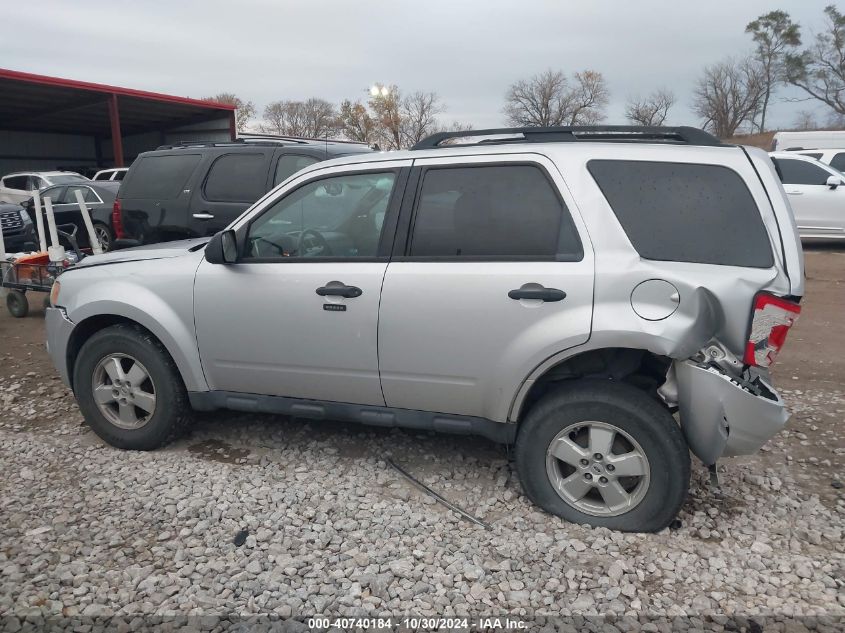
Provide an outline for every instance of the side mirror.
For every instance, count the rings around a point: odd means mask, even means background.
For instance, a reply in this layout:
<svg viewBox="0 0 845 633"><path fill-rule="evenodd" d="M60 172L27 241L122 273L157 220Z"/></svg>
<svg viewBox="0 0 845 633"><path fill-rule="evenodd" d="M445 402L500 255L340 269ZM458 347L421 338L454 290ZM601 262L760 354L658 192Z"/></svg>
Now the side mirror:
<svg viewBox="0 0 845 633"><path fill-rule="evenodd" d="M205 248L205 257L208 262L214 264L232 264L237 262L238 258L238 252L236 236L234 230L225 230L214 235Z"/></svg>
<svg viewBox="0 0 845 633"><path fill-rule="evenodd" d="M827 178L826 185L831 189L835 189L842 184L842 179L832 175Z"/></svg>

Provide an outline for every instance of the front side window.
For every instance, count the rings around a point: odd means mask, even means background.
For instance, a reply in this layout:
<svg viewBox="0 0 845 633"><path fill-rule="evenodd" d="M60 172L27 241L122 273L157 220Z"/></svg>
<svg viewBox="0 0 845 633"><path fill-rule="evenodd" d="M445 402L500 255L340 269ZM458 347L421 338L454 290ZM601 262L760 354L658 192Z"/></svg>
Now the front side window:
<svg viewBox="0 0 845 633"><path fill-rule="evenodd" d="M500 259L561 259L580 260L583 254L579 238L566 207L541 169L531 165L485 165L481 166L432 168L425 171L416 209L409 255L413 257L431 257Z"/></svg>
<svg viewBox="0 0 845 633"><path fill-rule="evenodd" d="M841 152L834 155L830 162L830 166L837 170L841 172L845 169L845 152Z"/></svg>
<svg viewBox="0 0 845 633"><path fill-rule="evenodd" d="M282 258L371 258L376 257L395 177L393 172L338 175L310 182L285 195L251 224L248 231L245 259Z"/></svg>
<svg viewBox="0 0 845 633"><path fill-rule="evenodd" d="M717 165L621 160L590 160L588 168L634 248L644 259L767 268L774 264L770 242L755 200L740 175L731 169Z"/></svg>
<svg viewBox="0 0 845 633"><path fill-rule="evenodd" d="M78 174L61 174L57 175L49 176L53 184L63 184L83 181L87 181L88 179ZM41 186L45 186L47 184L41 179Z"/></svg>
<svg viewBox="0 0 845 633"><path fill-rule="evenodd" d="M215 160L207 176L204 188L205 198L210 201L251 203L257 200L264 192L264 188L267 171L265 167L265 155L260 153L251 154L243 153L223 155Z"/></svg>
<svg viewBox="0 0 845 633"><path fill-rule="evenodd" d="M282 182L297 172L314 163L319 162L317 158L310 156L289 154L279 157L276 168L273 182L274 186Z"/></svg>
<svg viewBox="0 0 845 633"><path fill-rule="evenodd" d="M781 179L783 184L800 185L825 185L830 174L823 168L807 161L778 158L780 159L773 159L778 168Z"/></svg>

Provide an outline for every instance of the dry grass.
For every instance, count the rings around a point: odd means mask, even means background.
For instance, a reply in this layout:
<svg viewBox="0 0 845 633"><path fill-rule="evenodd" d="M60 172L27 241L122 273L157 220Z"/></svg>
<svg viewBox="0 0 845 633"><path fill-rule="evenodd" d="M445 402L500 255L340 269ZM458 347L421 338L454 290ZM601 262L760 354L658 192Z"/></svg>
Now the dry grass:
<svg viewBox="0 0 845 633"><path fill-rule="evenodd" d="M767 151L771 151L772 147L772 143L775 131L764 132L764 133L745 135L738 135L723 140L728 143L743 145L749 145L761 148Z"/></svg>

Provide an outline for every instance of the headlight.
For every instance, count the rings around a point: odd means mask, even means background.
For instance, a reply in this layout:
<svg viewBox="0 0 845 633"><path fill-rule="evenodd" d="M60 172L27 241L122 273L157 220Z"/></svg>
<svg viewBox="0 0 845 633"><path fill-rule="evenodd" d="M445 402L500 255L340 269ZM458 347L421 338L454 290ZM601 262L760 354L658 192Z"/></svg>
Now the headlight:
<svg viewBox="0 0 845 633"><path fill-rule="evenodd" d="M29 215L26 210L27 209L21 209L20 214L23 221L26 222L30 220Z"/></svg>
<svg viewBox="0 0 845 633"><path fill-rule="evenodd" d="M53 282L53 284L50 293L50 303L52 307L56 307L58 302L59 295L61 288L61 283L57 280Z"/></svg>

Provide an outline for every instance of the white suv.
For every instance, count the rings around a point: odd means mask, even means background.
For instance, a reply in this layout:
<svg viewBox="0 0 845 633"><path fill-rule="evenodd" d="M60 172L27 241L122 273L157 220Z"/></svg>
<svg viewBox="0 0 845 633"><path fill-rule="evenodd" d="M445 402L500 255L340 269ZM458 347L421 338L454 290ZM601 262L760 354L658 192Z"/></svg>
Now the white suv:
<svg viewBox="0 0 845 633"><path fill-rule="evenodd" d="M52 185L88 181L88 179L78 173L66 171L49 171L45 172L20 172L9 174L0 178L0 202L20 203L28 200L33 196L33 192Z"/></svg>
<svg viewBox="0 0 845 633"><path fill-rule="evenodd" d="M47 315L48 349L65 383L71 386L88 424L109 443L129 450L158 448L182 428L191 410L231 409L480 435L515 446L516 463L524 491L541 507L568 520L626 530L660 530L674 518L688 493L691 451L710 467L721 457L754 452L785 425L788 415L767 374L798 312L804 284L801 246L789 207L771 162L763 150L724 145L708 134L689 128L600 127L490 130L433 135L410 151L364 154L317 163L289 177L215 237L153 245L91 257L64 273L55 285Z"/></svg>
<svg viewBox="0 0 845 633"><path fill-rule="evenodd" d="M770 154L790 202L801 238L809 239L845 239L845 181L845 176L841 172L810 157L801 155L795 152L775 152Z"/></svg>

